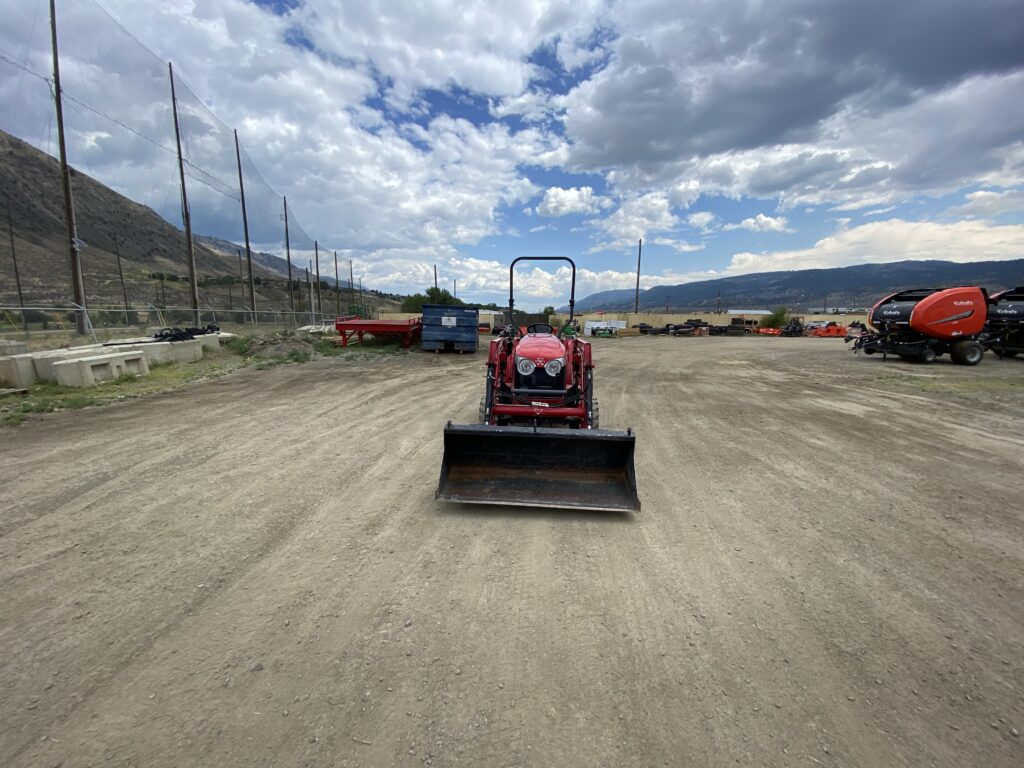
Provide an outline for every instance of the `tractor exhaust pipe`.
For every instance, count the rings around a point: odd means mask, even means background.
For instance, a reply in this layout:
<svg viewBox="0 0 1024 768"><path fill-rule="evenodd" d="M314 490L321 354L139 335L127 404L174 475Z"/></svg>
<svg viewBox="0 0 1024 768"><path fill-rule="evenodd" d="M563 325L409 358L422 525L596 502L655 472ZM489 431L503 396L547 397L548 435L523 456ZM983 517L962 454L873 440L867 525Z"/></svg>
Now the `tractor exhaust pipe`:
<svg viewBox="0 0 1024 768"><path fill-rule="evenodd" d="M451 502L604 511L638 512L640 508L634 466L635 436L631 429L623 432L594 429L503 427L482 424L454 425L449 422L444 431L444 453L439 482L435 498Z"/></svg>

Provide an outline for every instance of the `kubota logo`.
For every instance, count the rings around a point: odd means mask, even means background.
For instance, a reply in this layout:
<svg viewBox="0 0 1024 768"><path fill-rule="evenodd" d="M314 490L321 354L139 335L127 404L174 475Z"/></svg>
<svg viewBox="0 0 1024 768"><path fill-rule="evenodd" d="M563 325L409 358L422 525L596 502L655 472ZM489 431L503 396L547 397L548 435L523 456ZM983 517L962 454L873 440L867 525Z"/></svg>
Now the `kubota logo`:
<svg viewBox="0 0 1024 768"><path fill-rule="evenodd" d="M887 315L899 315L901 310L893 308L891 309L883 309L880 314Z"/></svg>
<svg viewBox="0 0 1024 768"><path fill-rule="evenodd" d="M954 300L953 303L954 306L973 306L973 300Z"/></svg>

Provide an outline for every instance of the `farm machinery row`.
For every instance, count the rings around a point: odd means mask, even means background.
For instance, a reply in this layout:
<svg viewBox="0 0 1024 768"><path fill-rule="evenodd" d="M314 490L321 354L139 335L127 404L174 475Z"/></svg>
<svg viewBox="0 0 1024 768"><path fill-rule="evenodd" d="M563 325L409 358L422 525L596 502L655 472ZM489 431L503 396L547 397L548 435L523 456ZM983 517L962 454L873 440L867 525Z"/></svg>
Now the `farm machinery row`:
<svg viewBox="0 0 1024 768"><path fill-rule="evenodd" d="M984 288L968 286L943 289L916 289L901 291L884 298L873 307L869 315L870 328L853 338L853 349L868 354L894 355L906 360L930 362L947 352L955 364L975 365L982 361L986 349L1001 357L1014 357L1024 351L1024 286L1008 290L990 296Z"/></svg>

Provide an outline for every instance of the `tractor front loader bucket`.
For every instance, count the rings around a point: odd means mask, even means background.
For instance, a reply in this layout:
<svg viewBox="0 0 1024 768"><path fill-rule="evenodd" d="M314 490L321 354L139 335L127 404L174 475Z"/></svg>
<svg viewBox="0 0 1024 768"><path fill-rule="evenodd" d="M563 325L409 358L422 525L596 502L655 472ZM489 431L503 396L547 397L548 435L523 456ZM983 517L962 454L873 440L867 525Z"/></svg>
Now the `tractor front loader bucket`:
<svg viewBox="0 0 1024 768"><path fill-rule="evenodd" d="M453 502L608 511L640 511L634 466L635 435L631 431L621 432L602 430L494 426L482 424L456 425L449 423L444 432L444 454L436 498Z"/></svg>

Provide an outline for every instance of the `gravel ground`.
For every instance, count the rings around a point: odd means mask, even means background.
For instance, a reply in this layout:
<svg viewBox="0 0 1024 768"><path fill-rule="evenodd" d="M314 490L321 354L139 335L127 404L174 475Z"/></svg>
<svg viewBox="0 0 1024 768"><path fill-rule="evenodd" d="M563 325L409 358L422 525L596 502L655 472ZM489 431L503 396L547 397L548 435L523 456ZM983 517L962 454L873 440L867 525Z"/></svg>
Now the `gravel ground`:
<svg viewBox="0 0 1024 768"><path fill-rule="evenodd" d="M116 406L32 417L0 442L0 761L6 766L760 766L1018 766L1024 763L1024 360L987 359L975 369L852 356L837 339L640 337L595 341L602 428L635 427L642 513L630 515L458 506L434 502L444 421L473 422L483 385L483 356L413 354L356 362L331 359L238 374Z"/></svg>

